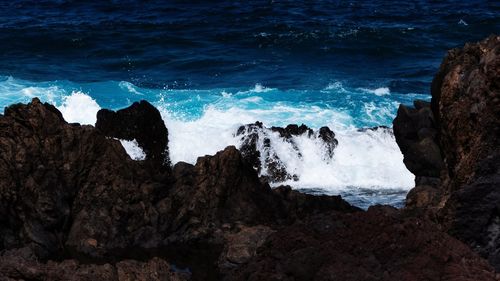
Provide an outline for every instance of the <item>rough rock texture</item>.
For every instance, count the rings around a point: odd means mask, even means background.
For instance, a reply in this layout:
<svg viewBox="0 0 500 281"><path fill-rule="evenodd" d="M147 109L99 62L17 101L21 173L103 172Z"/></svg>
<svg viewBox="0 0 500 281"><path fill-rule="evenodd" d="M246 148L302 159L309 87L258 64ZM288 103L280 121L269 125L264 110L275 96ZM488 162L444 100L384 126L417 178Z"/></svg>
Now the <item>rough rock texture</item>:
<svg viewBox="0 0 500 281"><path fill-rule="evenodd" d="M152 162L152 167L169 167L170 163L168 147L168 131L163 120L158 110L146 101L134 102L130 107L116 111L116 112L105 109L100 110L97 114L96 128L102 132L107 136L120 139L129 140L136 140L139 145L145 152L147 160Z"/></svg>
<svg viewBox="0 0 500 281"><path fill-rule="evenodd" d="M446 172L442 178L445 195L441 203L444 207L441 213L444 224L452 234L471 245L500 270L500 189L500 36L493 36L477 44L467 44L462 50L456 49L449 52L433 82L432 89L434 113L439 116L440 142L446 165Z"/></svg>
<svg viewBox="0 0 500 281"><path fill-rule="evenodd" d="M440 231L436 225L427 221L405 216L405 214L389 207L372 207L367 212L348 214L334 213L324 213L304 220L271 234L255 256L244 265L227 274L225 280L455 280L495 280L495 275L488 263L470 250L467 246Z"/></svg>
<svg viewBox="0 0 500 281"><path fill-rule="evenodd" d="M154 258L144 262L132 260L123 260L113 264L106 263L101 265L95 264L82 264L75 260L65 260L60 262L52 261L45 263L41 263L37 261L35 256L26 249L20 249L15 251L9 251L0 256L0 280L10 281L19 280L40 280L63 281L86 281L101 280L124 281L180 281L189 280L191 274L183 273L173 272L172 267L165 261L158 258Z"/></svg>
<svg viewBox="0 0 500 281"><path fill-rule="evenodd" d="M408 217L396 210L375 209L366 213L342 200L340 196L317 196L302 194L284 186L273 189L259 179L256 171L235 147L229 147L212 156L200 157L195 165L177 163L168 174L150 167L151 162L131 160L119 142L93 127L66 123L57 108L34 99L29 105L11 105L0 118L0 280L221 280L241 277L292 280L327 279L331 276L369 278L386 278L444 280L449 277L464 280L473 275L482 280L489 280L493 271L466 246L443 233L432 223ZM334 142L333 132L324 129L317 136ZM293 126L281 133L285 136L305 129Z"/></svg>
<svg viewBox="0 0 500 281"><path fill-rule="evenodd" d="M273 146L273 141L281 141L289 143L296 152L297 157L301 158L302 154L293 137L304 136L320 140L324 146L326 153L326 157L330 160L333 156L335 147L339 144L334 133L327 127L322 127L316 132L310 128L303 124L299 126L295 124L291 124L285 127L275 127L267 128L260 122L255 122L257 123L240 126L236 132L236 136L240 136L240 144L239 149L247 162L250 163L260 174L264 169L265 173L264 179L273 182L281 182L292 179L298 181L298 176L287 171L286 166L278 156ZM277 139L273 138L272 134L277 134Z"/></svg>
<svg viewBox="0 0 500 281"><path fill-rule="evenodd" d="M94 127L66 123L57 108L34 99L29 105L20 104L7 107L0 121L0 251L25 248L32 252L35 260L41 262L32 266L43 273L34 279L43 279L51 260L58 260L53 267L79 268L85 273L88 267L63 260L74 260L88 265L110 263L130 259L147 260L156 257L162 258L191 269L193 280L218 280L218 261L225 246L230 247L228 260L234 260L235 247L247 247L250 256L259 244L250 237L243 238L231 248L232 235L251 227L279 228L305 216L327 210L336 210L348 212L359 211L337 196L316 197L302 194L285 187L274 190L260 181L255 170L246 162L235 147L229 147L213 156L200 157L195 165L177 163L171 173L158 177L158 171L150 168L147 162L131 160L119 142L105 135ZM3 264L8 272L10 264ZM98 265L99 271L106 268Z"/></svg>
<svg viewBox="0 0 500 281"><path fill-rule="evenodd" d="M435 139L440 149L444 164L438 182L433 181L438 189L437 193L426 188L418 187L410 192L409 198L421 198L408 202L409 207L418 207L427 210L449 233L465 242L489 260L500 271L500 181L500 36L492 36L483 41L475 44L466 44L463 48L449 51L432 83L432 99L431 106L434 118L433 128L437 131ZM411 117L422 110L413 110L401 107L394 125L395 132L398 124L400 137L398 142L405 157L405 165L418 177L423 169L413 169L420 166L436 171L434 166L411 150L412 139L407 135L412 135L420 122ZM423 153L436 150L428 146L421 149ZM434 197L426 201L427 197Z"/></svg>
<svg viewBox="0 0 500 281"><path fill-rule="evenodd" d="M441 193L439 188L440 182L440 174L444 167L444 163L441 155L441 151L437 137L438 133L436 126L436 122L429 103L424 101L416 100L414 103L414 108L403 105L400 105L396 117L393 122L393 129L396 141L400 148L404 156L404 162L406 166L415 176L415 187L407 196L406 206L411 207L415 206L418 207L424 206L437 205L437 201Z"/></svg>
<svg viewBox="0 0 500 281"><path fill-rule="evenodd" d="M130 213L135 203L139 203L140 190L151 188L151 184L145 180L150 176L128 157L118 141L109 140L90 126L71 125L66 123L59 112L53 106L41 103L35 98L32 103L25 105L16 105L6 108L4 117L0 117L0 220L0 248L9 248L30 245L42 258L60 254L66 246L72 245L80 251L93 246L83 240L73 240L77 236L88 239L98 239L99 243L121 243L110 239L118 232L123 235L123 231L108 232L103 238L93 231L104 232L111 230L109 221L93 218L106 214L101 212L115 208L126 207L122 214ZM87 204L93 204L93 211L85 210ZM126 224L133 225L132 221L122 222L123 228ZM139 215L147 210L137 210ZM121 199L113 202L112 198ZM81 235L84 231L89 235Z"/></svg>

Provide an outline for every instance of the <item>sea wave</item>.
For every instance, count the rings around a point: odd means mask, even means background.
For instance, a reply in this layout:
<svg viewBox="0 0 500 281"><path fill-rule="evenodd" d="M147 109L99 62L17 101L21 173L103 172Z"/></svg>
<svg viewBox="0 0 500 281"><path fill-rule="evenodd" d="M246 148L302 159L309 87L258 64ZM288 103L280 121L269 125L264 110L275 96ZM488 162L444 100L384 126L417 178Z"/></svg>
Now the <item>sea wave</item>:
<svg viewBox="0 0 500 281"><path fill-rule="evenodd" d="M276 136L272 141L275 152L284 163L289 173L298 175L298 181L292 180L275 184L288 184L297 189L315 191L319 189L326 193L343 193L354 189L376 192L399 190L401 197L413 184L413 175L404 167L402 155L395 141L390 129L372 130L364 128L380 125L390 125L400 103L408 103L415 98L427 98L427 96L407 95L395 93L376 95L376 91L386 91L384 86L370 91L359 88L351 88L339 82L333 84L320 91L291 90L283 91L259 85L249 89L179 90L157 90L137 87L130 83L109 81L99 83L79 84L67 81L35 82L21 80L10 77L0 81L0 90L4 93L0 106L18 102L27 102L34 96L53 104L60 110L67 121L91 125L95 123L97 111L102 108L120 109L139 99L147 99L158 108L169 130L169 146L172 163L182 162L195 163L199 156L213 154L229 145L239 146L240 139L234 134L239 126L260 121L266 126L284 126L288 124L305 124L314 129L327 125L334 131L339 142L332 159L326 159L323 145L306 136L295 137L294 141L301 154L299 158L293 147Z"/></svg>

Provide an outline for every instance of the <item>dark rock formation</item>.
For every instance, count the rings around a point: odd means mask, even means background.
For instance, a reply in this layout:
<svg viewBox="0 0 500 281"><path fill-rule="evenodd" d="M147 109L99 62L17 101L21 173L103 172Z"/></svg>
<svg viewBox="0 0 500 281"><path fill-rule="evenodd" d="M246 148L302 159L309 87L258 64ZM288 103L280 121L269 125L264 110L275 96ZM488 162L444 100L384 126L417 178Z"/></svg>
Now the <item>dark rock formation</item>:
<svg viewBox="0 0 500 281"><path fill-rule="evenodd" d="M146 160L151 161L153 167L170 167L170 161L168 147L168 131L164 123L158 110L146 101L134 102L130 107L119 110L116 112L105 109L100 110L97 114L96 128L102 132L107 136L131 141L136 140L139 145L144 151L146 155Z"/></svg>
<svg viewBox="0 0 500 281"><path fill-rule="evenodd" d="M284 128L280 127L265 128L261 122L255 122L257 123L240 126L235 135L240 137L241 144L239 148L245 160L249 163L260 173L265 169L265 179L271 182L281 182L292 179L298 180L298 175L288 173L286 166L279 157L274 149L270 134L275 133L284 141L289 143L295 151L298 158L303 157L293 137L305 135L310 138L315 138L321 141L329 159L333 157L335 147L338 145L334 132L327 127L322 127L316 133L310 128L303 124L299 126L295 124L290 124Z"/></svg>
<svg viewBox="0 0 500 281"><path fill-rule="evenodd" d="M452 235L467 243L500 270L500 197L500 108L500 36L492 36L483 41L475 44L466 44L464 48L449 51L432 83L432 117L425 104L419 102L413 110L402 106L394 123L395 134L402 151L405 155L405 164L418 178L425 175L424 181L431 184L436 191L419 186L410 192L408 206L426 209L427 215L436 219ZM419 128L425 128L425 135L435 143L415 148L416 140L421 141ZM437 174L439 166L428 160L437 158L436 143L443 158L442 170ZM430 175L440 175L439 180L426 178ZM434 120L427 125L419 126L427 119ZM436 155L436 157L428 158L428 154Z"/></svg>
<svg viewBox="0 0 500 281"><path fill-rule="evenodd" d="M225 280L471 280L496 280L495 275L488 263L463 244L440 231L437 226L427 221L410 217L390 207L372 207L366 212L349 214L335 213L325 213L311 217L273 233L266 233L268 239L248 262L227 274Z"/></svg>
<svg viewBox="0 0 500 281"><path fill-rule="evenodd" d="M0 258L0 280L7 280L11 281L18 280L40 280L63 281L87 281L100 280L123 281L179 281L190 280L190 274L174 272L172 267L164 260L158 258L154 258L144 262L133 260L124 260L111 264L83 264L74 259L61 261L50 261L46 263L40 263L26 248L13 251L9 251L3 254Z"/></svg>
<svg viewBox="0 0 500 281"><path fill-rule="evenodd" d="M54 106L39 103L35 98L32 103L25 105L16 105L6 108L4 117L0 117L0 190L0 248L11 248L29 245L42 257L59 256L68 246L75 247L79 251L86 252L86 248L96 246L86 242L95 240L73 240L78 236L87 239L96 239L101 243L121 243L112 239L118 233L123 234L122 230L107 231L112 227L102 213L113 208L125 207L124 214L129 213L141 195L140 190L152 188L151 184L147 182L148 173L128 157L119 142L107 139L92 127L67 124ZM103 219L92 218L88 210L84 210L87 205L93 205L93 214ZM137 209L137 216L143 216L145 211ZM133 221L122 221L122 227L126 224L133 225ZM99 232L106 232L105 236L99 238ZM88 235L82 235L84 229Z"/></svg>
<svg viewBox="0 0 500 281"><path fill-rule="evenodd" d="M394 134L397 142L404 156L404 163L409 170L418 177L430 177L439 178L443 166L443 162L441 156L441 152L437 142L437 131L433 114L430 107L430 104L423 101L414 101L415 108L408 107L404 105L400 105L395 119L393 125Z"/></svg>
<svg viewBox="0 0 500 281"><path fill-rule="evenodd" d="M134 161L129 158L120 143L93 127L66 123L57 108L34 99L29 105L18 104L7 108L0 118L0 250L28 249L34 257L9 263L10 256L3 259L1 277L34 279L65 278L65 269L83 273L91 271L98 274L80 278L105 278L107 267L114 275L119 270L116 264L123 260L139 259L149 264L148 260L158 257L192 269L194 280L218 280L218 259L226 245L232 241L233 234L255 227L279 228L307 215L327 210L359 211L338 197L316 197L300 194L285 187L273 191L266 183L261 183L255 171L234 147L229 147L213 156L200 157L196 165L177 163L167 177L158 177L155 173L159 172L142 161ZM242 238L249 248L260 246L250 237ZM26 265L26 272L15 275L13 267L21 267ZM130 262L140 267L147 267L144 262ZM234 260L234 250L229 250L229 260ZM23 275L33 271L40 273L31 277ZM97 264L111 263L111 267L92 265ZM58 260L54 264L47 260ZM113 274L108 279L116 279Z"/></svg>
<svg viewBox="0 0 500 281"><path fill-rule="evenodd" d="M491 280L494 271L466 246L444 233L433 223L390 208L375 208L365 212L348 204L338 196L317 196L302 194L287 187L270 188L267 182L260 180L251 160L231 146L212 156L200 157L195 165L178 163L167 173L150 165L161 158L151 158L146 161L132 161L119 142L110 137L141 139L148 136L151 145L162 143L165 134L150 135L129 124L139 125L147 119L133 114L152 114L152 110L142 109L141 104L133 105L133 113L126 113L127 125L114 119L119 113L100 113L111 115L100 120L113 120L99 128L66 123L57 108L34 99L29 105L11 105L0 118L0 280L187 280L328 280L391 279L414 280ZM491 212L487 223L482 212L498 202L490 183L497 179L488 175L498 173L498 156L479 160L472 178L481 176L472 184L478 198L474 198L464 188L453 193L447 202L445 220L451 224L450 231L461 230L460 223L473 224L469 220L476 216L478 220L471 230L485 222L488 226L482 241L496 241L499 221L495 212ZM256 131L257 141L250 138L250 152L256 152L251 143L264 142L260 130L291 142L297 134L316 138L335 147L336 141L333 133L325 127L315 132L302 125L269 130L258 123L243 128L242 138ZM151 155L161 155L162 149L158 148ZM493 130L490 123L484 122L486 129ZM473 209L473 202L484 204ZM466 233L461 231L458 236L463 238Z"/></svg>
<svg viewBox="0 0 500 281"><path fill-rule="evenodd" d="M471 245L500 270L500 194L500 122L500 36L493 36L477 44L467 44L462 50L456 49L449 52L433 82L432 89L434 111L439 117L439 138L446 165L446 172L442 177L444 197L441 203L445 206L440 213L446 226L452 234Z"/></svg>
<svg viewBox="0 0 500 281"><path fill-rule="evenodd" d="M393 122L393 129L396 141L400 148L404 156L404 162L406 166L415 176L415 182L416 186L407 196L406 206L410 207L415 206L417 207L435 205L441 193L439 188L440 180L440 174L444 166L437 137L438 131L436 127L435 119L428 102L418 100L414 102L414 108L409 107L404 105L400 105L396 117Z"/></svg>

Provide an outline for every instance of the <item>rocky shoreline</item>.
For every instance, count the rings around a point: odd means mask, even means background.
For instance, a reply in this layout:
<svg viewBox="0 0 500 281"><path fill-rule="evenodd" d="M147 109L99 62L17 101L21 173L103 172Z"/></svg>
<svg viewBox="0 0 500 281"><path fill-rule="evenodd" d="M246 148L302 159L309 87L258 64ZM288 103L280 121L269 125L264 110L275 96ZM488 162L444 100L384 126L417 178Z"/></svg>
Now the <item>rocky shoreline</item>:
<svg viewBox="0 0 500 281"><path fill-rule="evenodd" d="M492 36L482 42L449 52L433 82L431 104L416 100L414 109L401 105L394 123L394 134L405 158L404 163L416 177L416 186L408 195L406 207L400 210L387 206L375 206L365 211L350 205L339 196L316 196L300 193L286 186L271 188L267 182L294 178L281 169L279 158L267 155L268 178L259 178L258 143L266 146L266 131L278 132L285 141L293 142L291 136L306 134L323 142L331 158L338 143L333 132L325 126L316 132L304 126L291 125L285 128L266 128L260 122L243 126L236 133L242 138L243 148L228 147L214 155L199 157L195 165L180 162L172 166L168 154L168 131L158 111L144 100L117 112L100 110L95 127L67 123L56 108L35 98L28 104L19 104L8 107L0 118L0 280L498 280L496 273L500 268L500 238L499 187L500 53L500 37ZM133 161L117 139L136 140L147 155L144 161Z"/></svg>

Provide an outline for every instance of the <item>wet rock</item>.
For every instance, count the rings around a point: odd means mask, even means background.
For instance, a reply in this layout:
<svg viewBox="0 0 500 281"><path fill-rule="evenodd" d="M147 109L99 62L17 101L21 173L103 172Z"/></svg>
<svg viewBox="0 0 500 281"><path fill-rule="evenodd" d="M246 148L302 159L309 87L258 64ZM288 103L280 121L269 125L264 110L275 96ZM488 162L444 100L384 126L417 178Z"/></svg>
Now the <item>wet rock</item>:
<svg viewBox="0 0 500 281"><path fill-rule="evenodd" d="M322 127L316 132L310 128L303 124L299 126L295 124L291 124L285 127L275 127L267 128L260 122L255 122L257 123L240 126L236 132L236 136L240 136L240 144L239 149L246 161L252 165L256 169L259 174L263 174L263 178L270 182L282 182L288 180L298 180L298 175L290 173L287 169L286 164L281 160L276 151L274 146L279 144L278 142L284 142L290 145L292 150L296 153L296 158L302 158L302 153L293 137L302 136L317 139L324 147L326 157L325 162L333 157L335 147L338 145L334 132L327 127ZM277 132L277 140L272 134Z"/></svg>
<svg viewBox="0 0 500 281"><path fill-rule="evenodd" d="M313 135L313 130L309 128L305 125L303 124L299 126L295 124L290 124L285 127L286 128L279 127L275 127L275 126L271 127L271 131L279 133L280 137L290 140L293 136L299 136L305 134L309 137Z"/></svg>
<svg viewBox="0 0 500 281"><path fill-rule="evenodd" d="M139 145L144 151L146 155L146 160L152 162L152 167L169 167L170 163L168 147L168 131L163 120L158 110L147 101L142 100L134 103L127 108L119 110L115 112L107 109L100 110L97 114L96 128L102 132L107 136L131 141L136 140Z"/></svg>
<svg viewBox="0 0 500 281"><path fill-rule="evenodd" d="M224 280L472 280L495 280L494 270L481 258L464 244L440 231L438 226L425 220L408 217L403 213L389 207L372 207L366 212L347 214L331 212L311 217L271 234L266 242L248 262L226 275Z"/></svg>

